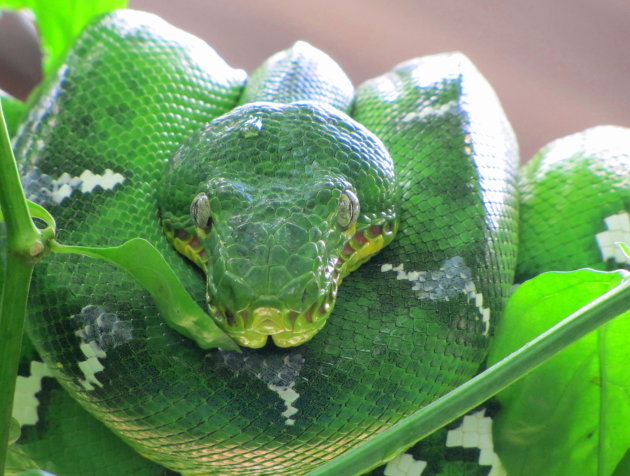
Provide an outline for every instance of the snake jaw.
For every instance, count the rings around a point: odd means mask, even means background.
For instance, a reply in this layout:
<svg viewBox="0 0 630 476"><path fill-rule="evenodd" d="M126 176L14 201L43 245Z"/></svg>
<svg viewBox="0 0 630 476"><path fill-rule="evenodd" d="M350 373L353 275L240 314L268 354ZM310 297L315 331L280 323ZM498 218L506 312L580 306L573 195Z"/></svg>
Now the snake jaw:
<svg viewBox="0 0 630 476"><path fill-rule="evenodd" d="M235 313L224 311L209 303L211 313L217 324L225 330L239 345L251 348L260 348L265 346L270 336L277 347L291 347L300 345L311 339L324 325L328 316L332 310L329 298L319 301L310 306L304 311L300 313L292 310L282 310L271 307L258 307L253 310L241 310Z"/></svg>
<svg viewBox="0 0 630 476"><path fill-rule="evenodd" d="M345 277L360 266L393 240L397 230L397 223L394 212L387 214L386 218L373 219L359 229L354 225L343 233L345 239L339 256L331 260L326 272L329 285L325 293L303 310L285 309L267 305L251 305L243 309L232 311L218 304L208 291L207 298L208 308L214 321L240 345L251 348L260 348L266 344L270 335L277 347L289 347L301 345L311 339L321 330L334 307L338 288ZM198 236L181 229L175 229L165 224L164 231L177 250L207 272L207 254Z"/></svg>
<svg viewBox="0 0 630 476"><path fill-rule="evenodd" d="M209 296L209 308L214 319L239 345L252 348L260 348L267 344L269 336L277 347L291 347L303 344L315 336L323 327L333 310L337 295L337 290L345 276L358 267L392 241L397 230L397 222L393 219L386 221L380 220L358 231L354 228L351 234L346 235L341 255L332 259L327 272L329 284L328 289L305 309L300 311L292 309L281 309L277 307L264 305L251 305L247 308L232 312L213 304Z"/></svg>
<svg viewBox="0 0 630 476"><path fill-rule="evenodd" d="M165 235L167 239L178 252L194 263L205 272L207 269L208 257L205 249L199 238L199 229L195 230L197 234L188 232L181 228L175 228L167 222L163 220L162 227Z"/></svg>
<svg viewBox="0 0 630 476"><path fill-rule="evenodd" d="M341 268L341 279L359 267L391 242L397 233L398 223L393 212L384 220L379 220L359 231L353 230L353 233L348 238L343 247L340 259L343 262Z"/></svg>

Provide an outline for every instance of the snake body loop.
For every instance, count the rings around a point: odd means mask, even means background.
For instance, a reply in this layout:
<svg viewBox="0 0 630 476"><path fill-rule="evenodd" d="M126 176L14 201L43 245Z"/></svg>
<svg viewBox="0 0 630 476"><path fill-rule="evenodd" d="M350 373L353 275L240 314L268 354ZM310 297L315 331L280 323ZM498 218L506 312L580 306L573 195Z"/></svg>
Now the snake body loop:
<svg viewBox="0 0 630 476"><path fill-rule="evenodd" d="M293 315L326 304L329 291L307 291L303 307L266 304L240 305L244 295L264 281L266 292L285 288L284 302L298 302L311 284L309 272L292 294L282 277L297 269L315 269L315 280L326 281L340 258L351 263L337 274L348 274L337 293L335 307L322 330L301 346L283 349L271 346L239 353L202 350L164 324L149 295L121 271L83 257L51 256L35 272L28 324L29 337L62 386L80 405L139 453L170 469L188 474L225 473L300 474L356 445L475 375L484 357L488 341L512 282L516 256L517 216L515 171L518 159L515 138L491 88L466 58L458 54L440 55L402 64L389 74L362 84L355 93L328 56L302 43L266 62L244 89L245 73L230 68L206 45L147 14L122 10L102 17L84 31L63 66L40 92L16 140L16 153L29 197L47 206L60 224L60 241L95 246L115 245L139 235L153 242L199 304L209 296L220 322L242 326L243 343L251 337L244 329L258 318L260 328L276 336L276 313L290 321ZM208 137L225 134L227 140L205 148L220 159L240 147L249 154L267 129L275 138L257 151L272 180L270 165L288 158L301 166L298 183L291 183L291 167L281 166L269 188L282 206L257 209L248 216L277 213L274 227L242 221L244 243L233 241L239 215L228 211L251 205L259 189L243 178L257 163L241 164L242 176L227 170L225 181L188 167L165 179L164 168L170 158L172 172L191 155ZM360 187L347 177L362 173L364 164L325 165L330 158L345 154L374 155L382 177L395 175L394 185L379 186L375 174ZM292 226L289 219L312 206L326 227ZM284 245L295 234L297 248L257 247L276 232ZM267 253L256 269L264 277L251 281L243 260L257 264L256 252ZM394 235L393 211L400 217L396 239L364 264L369 255ZM198 264L193 264L170 245L169 238ZM183 214L170 211L170 203L185 205ZM357 198L360 212L352 212L352 193ZM178 185L164 193L169 180ZM207 286L199 267L208 271Z"/></svg>

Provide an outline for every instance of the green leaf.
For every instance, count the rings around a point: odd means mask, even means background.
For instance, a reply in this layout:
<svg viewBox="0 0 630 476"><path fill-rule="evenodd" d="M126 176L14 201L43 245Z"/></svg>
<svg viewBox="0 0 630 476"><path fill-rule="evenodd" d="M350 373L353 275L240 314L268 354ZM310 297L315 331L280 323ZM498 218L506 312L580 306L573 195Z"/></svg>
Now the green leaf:
<svg viewBox="0 0 630 476"><path fill-rule="evenodd" d="M28 9L32 11L40 34L44 59L44 71L47 73L54 70L65 54L74 39L94 16L119 8L125 8L128 0L4 0L0 0L0 8L23 9Z"/></svg>
<svg viewBox="0 0 630 476"><path fill-rule="evenodd" d="M21 433L21 429L19 424L17 420L15 418L11 417L9 426L10 426L8 443L10 445L14 443L19 439Z"/></svg>
<svg viewBox="0 0 630 476"><path fill-rule="evenodd" d="M126 271L143 287L150 293L167 324L180 333L192 339L203 349L220 348L239 351L238 345L214 323L212 319L195 302L183 286L175 273L156 248L144 239L134 238L117 247L105 248L96 248L62 245L54 241L51 244L51 251L58 253L79 254L106 261Z"/></svg>
<svg viewBox="0 0 630 476"><path fill-rule="evenodd" d="M623 457L614 472L612 476L625 476L630 475L630 450L628 450Z"/></svg>
<svg viewBox="0 0 630 476"><path fill-rule="evenodd" d="M56 230L56 223L54 218L45 208L38 204L32 201L27 200L27 204L30 214L32 218L36 218L42 220L46 224L46 228L50 229L54 233Z"/></svg>
<svg viewBox="0 0 630 476"><path fill-rule="evenodd" d="M0 90L0 100L4 114L9 135L12 139L17 131L17 127L25 110L25 104L2 90Z"/></svg>
<svg viewBox="0 0 630 476"><path fill-rule="evenodd" d="M26 468L36 468L41 465L36 463L28 453L19 445L13 445L8 448L7 460L5 470L5 474L8 476L27 476L32 475L49 476L52 474L40 470L32 469L25 471Z"/></svg>
<svg viewBox="0 0 630 476"><path fill-rule="evenodd" d="M630 447L630 325L630 311L576 342L523 379L496 396L503 407L494 420L495 449L510 476L539 474L547 476L582 475L611 476ZM568 273L545 273L525 283L518 288L508 303L505 315L497 330L489 355L490 364L498 361L572 312L628 279L628 273L622 271L607 273L590 270L581 270Z"/></svg>

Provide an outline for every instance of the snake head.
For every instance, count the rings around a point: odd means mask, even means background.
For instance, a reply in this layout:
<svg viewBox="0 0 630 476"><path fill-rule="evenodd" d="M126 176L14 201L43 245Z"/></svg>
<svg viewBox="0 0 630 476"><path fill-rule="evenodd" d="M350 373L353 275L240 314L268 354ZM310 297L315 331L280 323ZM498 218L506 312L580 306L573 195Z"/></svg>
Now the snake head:
<svg viewBox="0 0 630 476"><path fill-rule="evenodd" d="M211 315L220 326L241 345L257 348L265 345L270 335L277 346L286 347L302 344L311 338L323 327L333 308L341 280L392 240L397 228L394 200L395 181L392 161L382 143L366 129L343 113L322 104L303 102L287 104L255 103L242 106L211 122L182 145L169 164L164 184L159 196L164 230L176 248L206 271L208 304Z"/></svg>

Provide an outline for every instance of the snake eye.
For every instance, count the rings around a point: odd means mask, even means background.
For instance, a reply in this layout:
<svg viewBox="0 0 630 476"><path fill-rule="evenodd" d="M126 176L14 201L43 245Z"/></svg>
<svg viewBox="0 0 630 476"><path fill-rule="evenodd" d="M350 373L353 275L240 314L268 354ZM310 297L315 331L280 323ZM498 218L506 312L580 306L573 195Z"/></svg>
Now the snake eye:
<svg viewBox="0 0 630 476"><path fill-rule="evenodd" d="M356 195L351 190L344 190L340 196L337 215L337 224L344 230L350 227L358 218L360 208L359 205L359 201Z"/></svg>
<svg viewBox="0 0 630 476"><path fill-rule="evenodd" d="M190 212L193 222L197 227L207 231L212 226L212 219L209 199L205 193L200 193L192 200Z"/></svg>

